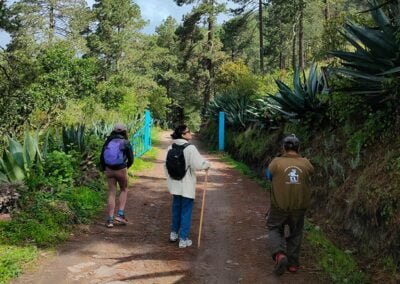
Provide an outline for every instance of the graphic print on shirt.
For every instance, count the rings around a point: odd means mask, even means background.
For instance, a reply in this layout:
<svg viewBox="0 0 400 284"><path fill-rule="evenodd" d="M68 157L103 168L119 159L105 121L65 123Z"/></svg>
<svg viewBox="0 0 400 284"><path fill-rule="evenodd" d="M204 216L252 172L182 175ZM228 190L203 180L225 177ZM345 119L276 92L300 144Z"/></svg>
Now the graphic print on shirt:
<svg viewBox="0 0 400 284"><path fill-rule="evenodd" d="M302 171L301 169L295 166L290 166L285 169L285 173L286 173L288 177L288 182L287 180L286 184L301 184L299 177L299 175Z"/></svg>

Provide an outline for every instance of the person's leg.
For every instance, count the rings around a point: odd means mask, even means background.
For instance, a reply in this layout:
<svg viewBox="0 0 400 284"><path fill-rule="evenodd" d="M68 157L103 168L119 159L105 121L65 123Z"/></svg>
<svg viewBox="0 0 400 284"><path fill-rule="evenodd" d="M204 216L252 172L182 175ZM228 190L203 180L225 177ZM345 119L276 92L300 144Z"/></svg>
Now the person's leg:
<svg viewBox="0 0 400 284"><path fill-rule="evenodd" d="M295 210L292 214L289 220L290 235L287 239L287 245L288 265L298 267L299 265L299 258L301 245L303 237L304 218L305 210Z"/></svg>
<svg viewBox="0 0 400 284"><path fill-rule="evenodd" d="M112 171L106 170L105 173L107 179L108 189L109 189L108 196L108 217L109 219L113 217L114 216L115 204L115 200L116 188L117 182L113 175Z"/></svg>
<svg viewBox="0 0 400 284"><path fill-rule="evenodd" d="M182 198L182 203L181 220L181 224L180 239L185 239L189 238L191 223L192 211L193 207L194 199L183 197Z"/></svg>
<svg viewBox="0 0 400 284"><path fill-rule="evenodd" d="M280 252L286 253L286 242L284 236L284 227L286 219L286 214L281 210L275 208L271 208L269 214L267 222L268 232L269 230L268 237L268 244L272 258L274 259L275 255Z"/></svg>
<svg viewBox="0 0 400 284"><path fill-rule="evenodd" d="M268 236L268 243L272 257L275 262L274 273L279 276L285 272L287 266L288 260L286 253L286 244L284 236L284 227L286 223L287 217L286 211L274 208L271 208L270 213L268 217L267 226L269 231Z"/></svg>
<svg viewBox="0 0 400 284"><path fill-rule="evenodd" d="M124 211L127 199L127 195L128 179L128 173L127 168L125 168L118 171L118 183L120 188L119 205L119 212Z"/></svg>
<svg viewBox="0 0 400 284"><path fill-rule="evenodd" d="M179 230L181 226L181 220L182 200L182 196L177 195L173 195L172 206L172 213L171 232L179 233Z"/></svg>

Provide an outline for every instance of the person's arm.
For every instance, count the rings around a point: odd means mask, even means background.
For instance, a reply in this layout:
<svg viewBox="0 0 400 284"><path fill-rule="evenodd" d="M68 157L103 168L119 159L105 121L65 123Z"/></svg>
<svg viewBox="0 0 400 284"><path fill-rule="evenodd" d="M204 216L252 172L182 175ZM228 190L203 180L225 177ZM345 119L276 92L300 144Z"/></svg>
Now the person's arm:
<svg viewBox="0 0 400 284"><path fill-rule="evenodd" d="M126 150L127 164L127 168L130 168L132 166L134 159L133 147L132 146L129 141L127 141L126 146Z"/></svg>
<svg viewBox="0 0 400 284"><path fill-rule="evenodd" d="M272 181L272 175L269 169L267 169L265 173L266 178L270 181Z"/></svg>
<svg viewBox="0 0 400 284"><path fill-rule="evenodd" d="M105 171L106 165L105 166L104 155L104 151L107 143L107 142L103 144L105 145L103 145L100 157L100 162L99 166L101 171Z"/></svg>
<svg viewBox="0 0 400 284"><path fill-rule="evenodd" d="M211 166L209 162L203 158L197 149L194 145L189 145L188 148L188 150L190 150L190 166L192 170L208 170L210 167Z"/></svg>
<svg viewBox="0 0 400 284"><path fill-rule="evenodd" d="M274 160L272 160L267 169L265 173L266 178L270 181L272 181L274 171L276 164L275 158Z"/></svg>

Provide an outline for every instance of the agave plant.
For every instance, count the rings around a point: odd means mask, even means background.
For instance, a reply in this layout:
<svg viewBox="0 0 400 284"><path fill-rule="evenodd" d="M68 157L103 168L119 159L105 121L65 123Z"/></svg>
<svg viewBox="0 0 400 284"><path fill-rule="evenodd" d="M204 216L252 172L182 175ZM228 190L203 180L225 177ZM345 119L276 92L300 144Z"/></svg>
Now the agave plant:
<svg viewBox="0 0 400 284"><path fill-rule="evenodd" d="M250 124L254 122L254 115L249 111L252 104L252 100L247 96L243 96L235 92L230 92L228 93L224 93L216 96L210 102L207 109L207 116L210 117L217 118L220 111L225 112L225 118L228 125L233 127L246 128Z"/></svg>
<svg viewBox="0 0 400 284"><path fill-rule="evenodd" d="M39 138L38 132L34 135L32 135L27 132L26 131L24 139L24 144L22 145L17 141L12 138L8 138L8 147L3 151L3 155L0 159L0 181L7 182L11 182L24 180L32 166L38 161L42 160L38 144Z"/></svg>
<svg viewBox="0 0 400 284"><path fill-rule="evenodd" d="M267 96L262 99L265 105L281 113L285 117L289 119L302 119L307 117L319 120L326 117L328 106L327 100L328 96L328 91L327 84L321 71L317 67L316 65L311 65L307 79L303 71L303 79L298 69L294 74L293 81L293 89L280 80L275 80L279 90L275 96Z"/></svg>
<svg viewBox="0 0 400 284"><path fill-rule="evenodd" d="M97 121L99 122L94 122L90 131L93 134L98 138L104 141L111 132L113 128L113 124L108 124L103 121Z"/></svg>
<svg viewBox="0 0 400 284"><path fill-rule="evenodd" d="M72 126L68 128L64 127L62 129L62 134L64 151L67 152L72 149L74 148L78 150L82 153L86 152L85 135L85 125L81 124L80 124L76 126Z"/></svg>
<svg viewBox="0 0 400 284"><path fill-rule="evenodd" d="M347 23L341 33L354 48L354 51L336 51L331 53L343 60L342 65L345 67L334 69L339 73L351 79L353 83L351 87L345 90L355 94L365 95L368 100L375 104L381 102L392 99L394 100L400 93L400 86L399 82L400 70L400 45L396 38L396 31L399 27L395 27L390 20L380 8L375 8L373 4L370 11L377 27L360 26L353 23Z"/></svg>

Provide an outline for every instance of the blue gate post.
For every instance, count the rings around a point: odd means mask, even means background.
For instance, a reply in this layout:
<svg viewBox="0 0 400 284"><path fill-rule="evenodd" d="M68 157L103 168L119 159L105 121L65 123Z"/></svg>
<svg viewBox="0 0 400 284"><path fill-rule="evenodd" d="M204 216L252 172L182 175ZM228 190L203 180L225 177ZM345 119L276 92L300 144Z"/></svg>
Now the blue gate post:
<svg viewBox="0 0 400 284"><path fill-rule="evenodd" d="M147 150L151 148L151 115L149 110L146 110L145 113L145 132L144 130L145 149Z"/></svg>
<svg viewBox="0 0 400 284"><path fill-rule="evenodd" d="M224 144L225 126L225 113L223 112L219 112L219 145L218 149L221 151L225 150L224 149Z"/></svg>

